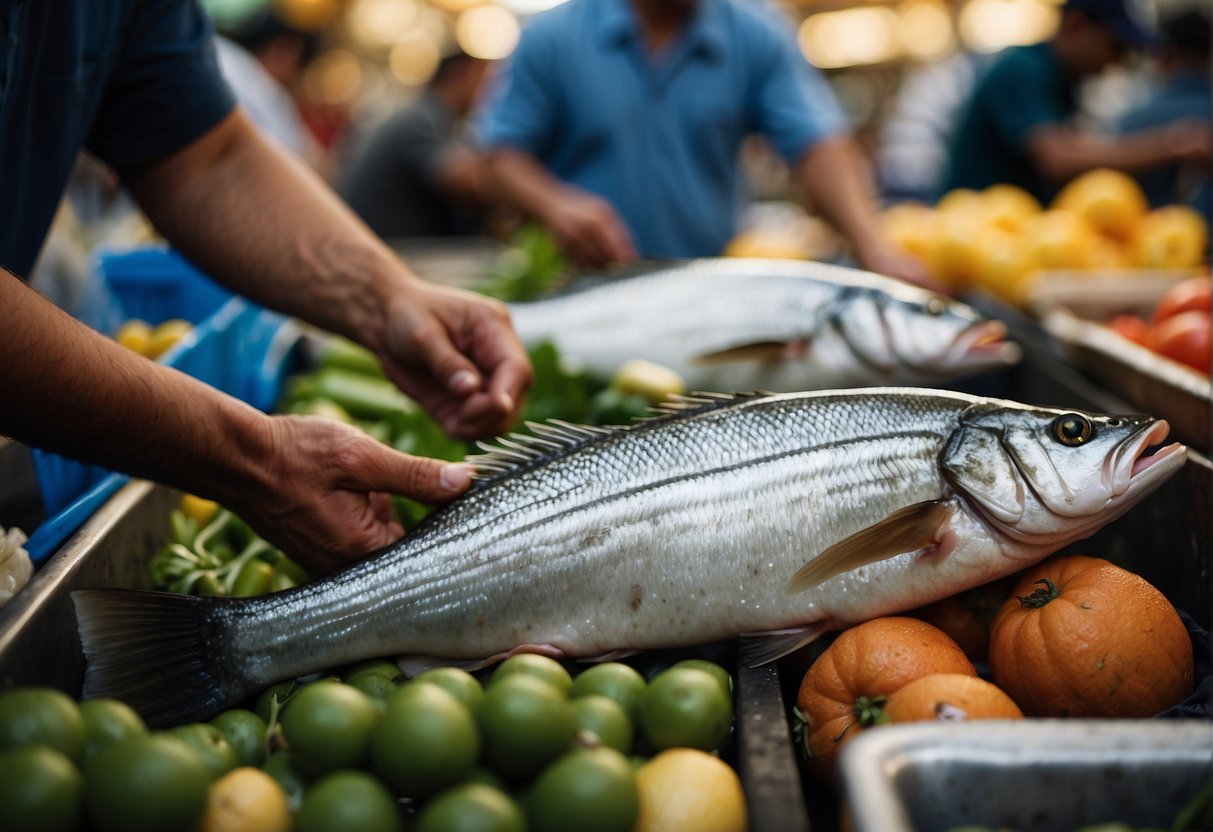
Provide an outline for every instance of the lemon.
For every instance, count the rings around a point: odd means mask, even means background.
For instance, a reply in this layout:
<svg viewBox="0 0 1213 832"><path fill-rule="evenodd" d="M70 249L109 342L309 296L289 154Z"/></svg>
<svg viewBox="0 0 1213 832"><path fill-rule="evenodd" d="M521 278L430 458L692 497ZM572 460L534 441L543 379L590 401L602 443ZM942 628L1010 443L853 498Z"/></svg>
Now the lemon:
<svg viewBox="0 0 1213 832"><path fill-rule="evenodd" d="M147 355L152 358L157 358L173 347L192 329L192 325L189 321L182 319L170 319L159 324L151 330Z"/></svg>
<svg viewBox="0 0 1213 832"><path fill-rule="evenodd" d="M285 793L272 777L259 769L251 767L241 767L233 770L212 784L203 816L197 828L198 832L286 832L291 828L292 820Z"/></svg>
<svg viewBox="0 0 1213 832"><path fill-rule="evenodd" d="M624 393L644 396L650 403L656 404L672 396L685 393L686 385L681 375L673 369L642 359L636 359L625 362L617 369L612 379L612 386Z"/></svg>
<svg viewBox="0 0 1213 832"><path fill-rule="evenodd" d="M121 325L115 335L115 341L121 345L141 355L148 356L150 347L152 330L150 325L146 321L139 319L131 319Z"/></svg>
<svg viewBox="0 0 1213 832"><path fill-rule="evenodd" d="M661 752L637 770L635 776L639 799L639 812L633 832L680 832L693 829L697 832L745 832L747 825L746 803L739 778L732 768L718 758L705 752L686 748L675 748Z"/></svg>

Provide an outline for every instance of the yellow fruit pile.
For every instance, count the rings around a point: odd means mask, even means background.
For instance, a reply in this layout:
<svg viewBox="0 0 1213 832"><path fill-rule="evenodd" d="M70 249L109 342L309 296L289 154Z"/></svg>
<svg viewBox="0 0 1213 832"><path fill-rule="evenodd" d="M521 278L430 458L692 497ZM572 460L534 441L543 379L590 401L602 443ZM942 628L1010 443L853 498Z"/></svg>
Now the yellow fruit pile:
<svg viewBox="0 0 1213 832"><path fill-rule="evenodd" d="M1017 185L997 184L983 190L956 189L943 196L933 208L919 203L899 203L882 212L884 227L896 246L922 260L935 280L957 289L979 287L1013 304L1025 305L1038 272L1052 270L1194 269L1203 262L1208 239L1207 223L1197 211L1176 204L1151 211L1141 188L1133 178L1117 170L1096 169L1072 179L1047 207Z"/></svg>
<svg viewBox="0 0 1213 832"><path fill-rule="evenodd" d="M155 360L175 346L184 336L192 330L192 323L183 319L170 319L162 322L153 327L145 321L138 319L131 319L122 324L113 337L121 345L148 358Z"/></svg>

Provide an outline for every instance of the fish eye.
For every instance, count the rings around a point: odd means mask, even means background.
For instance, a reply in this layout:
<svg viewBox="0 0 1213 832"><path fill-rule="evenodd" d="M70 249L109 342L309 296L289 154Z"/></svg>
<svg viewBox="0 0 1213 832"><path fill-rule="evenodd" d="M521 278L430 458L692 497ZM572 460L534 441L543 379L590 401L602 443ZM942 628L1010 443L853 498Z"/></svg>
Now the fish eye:
<svg viewBox="0 0 1213 832"><path fill-rule="evenodd" d="M924 308L929 315L936 316L942 315L946 311L946 306L943 300L937 297L931 297L926 302Z"/></svg>
<svg viewBox="0 0 1213 832"><path fill-rule="evenodd" d="M1077 446L1083 444L1092 436L1093 426L1089 420L1078 414L1066 414L1057 418L1052 425L1053 434L1058 441L1067 446Z"/></svg>

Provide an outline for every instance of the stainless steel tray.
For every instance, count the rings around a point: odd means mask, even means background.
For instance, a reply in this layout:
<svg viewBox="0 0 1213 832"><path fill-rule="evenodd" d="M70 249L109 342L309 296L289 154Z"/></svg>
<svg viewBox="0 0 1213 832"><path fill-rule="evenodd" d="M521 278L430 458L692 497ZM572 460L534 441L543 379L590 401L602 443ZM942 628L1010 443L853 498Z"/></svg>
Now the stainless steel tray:
<svg viewBox="0 0 1213 832"><path fill-rule="evenodd" d="M844 749L839 760L845 781L844 808L856 832L941 832L966 825L1030 832L1066 832L1097 823L1120 822L1136 827L1169 828L1178 810L1208 786L1213 769L1213 722L1198 720L1031 720L972 723L921 723L893 726L863 733Z"/></svg>

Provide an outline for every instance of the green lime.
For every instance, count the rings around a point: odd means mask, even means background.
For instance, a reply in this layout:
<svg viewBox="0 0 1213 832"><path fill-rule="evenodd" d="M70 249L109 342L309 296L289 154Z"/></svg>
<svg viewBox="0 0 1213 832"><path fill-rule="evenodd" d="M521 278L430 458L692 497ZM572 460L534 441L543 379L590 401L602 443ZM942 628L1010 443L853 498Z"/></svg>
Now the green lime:
<svg viewBox="0 0 1213 832"><path fill-rule="evenodd" d="M315 783L305 794L295 820L295 832L401 832L404 827L396 801L385 786L368 773L348 770L330 773Z"/></svg>
<svg viewBox="0 0 1213 832"><path fill-rule="evenodd" d="M641 704L640 727L645 740L657 751L678 746L710 751L721 748L728 738L732 720L732 704L716 677L700 669L672 667L658 674L651 680Z"/></svg>
<svg viewBox="0 0 1213 832"><path fill-rule="evenodd" d="M513 675L525 675L532 676L551 685L560 693L567 696L572 686L572 678L566 669L557 661L549 657L533 653L519 653L504 660L493 672L488 683L489 687Z"/></svg>
<svg viewBox="0 0 1213 832"><path fill-rule="evenodd" d="M83 786L82 775L71 760L59 751L39 745L16 748L0 753L0 832L27 832L32 829L41 832L70 832L79 828L83 817Z"/></svg>
<svg viewBox="0 0 1213 832"><path fill-rule="evenodd" d="M79 707L85 730L85 746L83 754L86 761L99 750L110 743L129 736L146 734L148 730L140 716L131 707L116 699L101 698L82 701Z"/></svg>
<svg viewBox="0 0 1213 832"><path fill-rule="evenodd" d="M22 687L0 693L0 751L23 746L41 744L56 749L75 761L81 760L85 744L85 726L76 702L62 691L46 687Z"/></svg>
<svg viewBox="0 0 1213 832"><path fill-rule="evenodd" d="M466 783L441 793L424 807L418 816L415 832L527 832L526 818L518 804L501 789L479 783Z"/></svg>
<svg viewBox="0 0 1213 832"><path fill-rule="evenodd" d="M635 824L638 811L638 795L631 766L625 756L610 748L600 747L592 749L578 749L563 755L542 772L528 790L523 802L532 832L562 832L573 828L581 832L629 832Z"/></svg>
<svg viewBox="0 0 1213 832"><path fill-rule="evenodd" d="M487 686L484 700L476 715L481 729L484 761L491 770L508 779L524 779L535 775L549 762L569 747L575 737L575 726L571 702L558 690L534 677L524 674L513 674Z"/></svg>
<svg viewBox="0 0 1213 832"><path fill-rule="evenodd" d="M504 792L508 790L509 787L503 779L488 769L477 765L469 774L465 779L465 783L479 783L493 787Z"/></svg>
<svg viewBox="0 0 1213 832"><path fill-rule="evenodd" d="M371 733L370 752L371 769L399 795L422 800L459 782L471 773L479 758L480 740L475 720L466 706L443 688L426 682L412 681L400 687L390 699L385 712Z"/></svg>
<svg viewBox="0 0 1213 832"><path fill-rule="evenodd" d="M240 766L260 766L265 762L267 754L267 724L255 713L246 709L230 709L219 714L209 721L220 730L235 752Z"/></svg>
<svg viewBox="0 0 1213 832"><path fill-rule="evenodd" d="M427 670L415 677L415 681L424 682L435 684L451 693L474 713L484 698L484 689L480 682L470 673L459 668L451 667L439 667Z"/></svg>
<svg viewBox="0 0 1213 832"><path fill-rule="evenodd" d="M367 696L351 686L331 681L318 681L307 686L288 703L281 720L283 732L295 763L306 773L317 775L338 769L359 767L365 759L370 735L379 714L375 706Z"/></svg>
<svg viewBox="0 0 1213 832"><path fill-rule="evenodd" d="M717 663L702 659L685 659L674 664L672 668L689 668L703 670L716 678L722 689L731 699L734 687L732 676L726 669Z"/></svg>
<svg viewBox="0 0 1213 832"><path fill-rule="evenodd" d="M97 832L156 832L191 829L201 816L206 803L212 775L196 751L180 740L164 733L128 737L101 748L85 765L84 775L85 806L90 823Z"/></svg>
<svg viewBox="0 0 1213 832"><path fill-rule="evenodd" d="M363 693L375 702L382 704L393 694L398 686L393 680L374 672L364 672L349 678L347 684Z"/></svg>
<svg viewBox="0 0 1213 832"><path fill-rule="evenodd" d="M382 659L372 659L359 662L342 669L341 678L349 683L354 677L369 673L381 676L389 680L397 680L403 675L399 666L393 661Z"/></svg>
<svg viewBox="0 0 1213 832"><path fill-rule="evenodd" d="M287 795L288 803L292 812L297 812L301 804L307 785L307 778L294 764L289 752L280 750L270 754L264 763L263 770L275 780Z"/></svg>
<svg viewBox="0 0 1213 832"><path fill-rule="evenodd" d="M195 750L210 772L213 780L220 778L239 764L237 753L219 728L209 723L190 723L170 729L166 733L181 740Z"/></svg>
<svg viewBox="0 0 1213 832"><path fill-rule="evenodd" d="M602 695L592 694L571 700L577 732L586 732L596 737L599 744L612 748L624 754L630 753L634 737L633 725L619 703Z"/></svg>
<svg viewBox="0 0 1213 832"><path fill-rule="evenodd" d="M619 704L634 724L638 720L639 705L646 689L646 682L643 676L631 666L617 662L609 662L596 665L583 671L574 679L570 694L574 699L587 695L596 694L608 697Z"/></svg>

